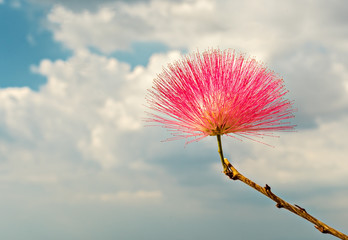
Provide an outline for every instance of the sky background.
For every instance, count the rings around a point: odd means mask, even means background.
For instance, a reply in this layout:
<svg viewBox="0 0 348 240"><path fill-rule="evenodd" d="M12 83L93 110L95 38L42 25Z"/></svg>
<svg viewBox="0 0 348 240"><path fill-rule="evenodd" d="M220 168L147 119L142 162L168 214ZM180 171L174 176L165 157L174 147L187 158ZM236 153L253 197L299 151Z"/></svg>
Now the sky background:
<svg viewBox="0 0 348 240"><path fill-rule="evenodd" d="M185 145L185 140L162 142L171 135L162 128L144 127L145 93L162 67L186 53L214 47L235 49L257 59L282 76L289 91L288 97L295 101L297 132L277 134L281 137L262 139L274 148L252 141L223 137L223 146L225 154L241 172L261 185L269 184L273 191L291 203L300 205L317 218L348 234L348 2L343 0L324 1L296 0L281 1L271 0L224 1L200 0L136 0L132 1L92 0L0 0L0 238L14 240L69 239L180 240L236 239L287 240L299 239L314 240L335 238L320 233L308 222L284 210L278 210L273 202L239 182L231 182L222 174L215 137L207 138L199 142Z"/></svg>

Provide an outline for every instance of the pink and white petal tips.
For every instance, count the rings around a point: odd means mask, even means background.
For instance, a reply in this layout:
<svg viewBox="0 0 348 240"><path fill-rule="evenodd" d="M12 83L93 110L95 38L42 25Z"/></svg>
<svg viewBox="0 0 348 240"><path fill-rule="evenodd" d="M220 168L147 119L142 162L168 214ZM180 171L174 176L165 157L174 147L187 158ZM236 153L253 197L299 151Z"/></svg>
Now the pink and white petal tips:
<svg viewBox="0 0 348 240"><path fill-rule="evenodd" d="M192 141L197 141L207 136L224 135L236 136L255 137L263 135L267 132L292 130L295 126L286 121L293 117L292 102L285 98L287 92L283 84L283 80L263 65L231 50L222 51L218 49L211 49L202 53L196 52L168 65L154 80L152 89L149 89L146 97L150 111L147 120L170 130L175 139L194 137Z"/></svg>

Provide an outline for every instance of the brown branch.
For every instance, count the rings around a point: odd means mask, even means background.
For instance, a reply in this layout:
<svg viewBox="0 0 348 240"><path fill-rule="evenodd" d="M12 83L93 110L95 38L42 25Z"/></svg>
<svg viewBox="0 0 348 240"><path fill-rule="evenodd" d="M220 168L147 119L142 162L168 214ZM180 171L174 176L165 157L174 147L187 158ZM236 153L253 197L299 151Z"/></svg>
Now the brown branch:
<svg viewBox="0 0 348 240"><path fill-rule="evenodd" d="M327 233L344 240L348 240L348 236L339 231L336 230L329 226L307 213L305 209L297 205L292 205L282 199L276 195L271 191L271 187L266 184L266 186L262 187L254 182L247 178L236 170L228 160L224 157L224 169L226 165L227 168L224 172L230 179L235 180L239 180L253 188L269 198L276 202L276 207L286 209L291 212L305 219L314 224L316 229L323 233Z"/></svg>

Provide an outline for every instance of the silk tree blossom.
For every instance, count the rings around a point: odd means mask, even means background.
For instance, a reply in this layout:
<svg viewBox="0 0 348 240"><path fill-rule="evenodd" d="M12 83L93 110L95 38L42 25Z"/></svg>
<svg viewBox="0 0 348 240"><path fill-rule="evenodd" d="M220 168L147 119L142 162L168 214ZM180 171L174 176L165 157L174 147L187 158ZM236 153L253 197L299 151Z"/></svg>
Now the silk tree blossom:
<svg viewBox="0 0 348 240"><path fill-rule="evenodd" d="M348 239L348 236L325 224L311 215L302 207L290 204L273 193L269 185L262 187L240 173L223 155L221 135L238 136L246 137L268 135L264 132L293 130L294 126L288 120L293 117L292 102L285 98L287 92L283 84L283 80L272 71L268 70L264 65L252 59L247 58L243 55L237 54L231 50L220 51L219 49L211 49L200 54L199 52L186 56L163 69L162 73L157 76L152 87L147 93L148 106L153 112L149 112L150 116L147 120L158 124L171 130L173 135L177 138L187 138L194 137L193 141L197 141L207 136L217 136L218 150L223 169L223 173L232 180L238 180L253 188L275 202L277 207L286 209L312 223L321 233L328 233L341 239Z"/></svg>
<svg viewBox="0 0 348 240"><path fill-rule="evenodd" d="M292 102L285 98L287 91L283 84L283 80L272 71L268 70L265 66L255 60L236 53L232 50L211 49L202 53L196 52L168 65L154 80L152 89L149 89L146 98L150 109L148 121L169 129L174 136L172 139L195 137L192 141L197 141L207 136L224 135L246 137L268 135L274 131L290 130L294 128L288 120L293 117Z"/></svg>

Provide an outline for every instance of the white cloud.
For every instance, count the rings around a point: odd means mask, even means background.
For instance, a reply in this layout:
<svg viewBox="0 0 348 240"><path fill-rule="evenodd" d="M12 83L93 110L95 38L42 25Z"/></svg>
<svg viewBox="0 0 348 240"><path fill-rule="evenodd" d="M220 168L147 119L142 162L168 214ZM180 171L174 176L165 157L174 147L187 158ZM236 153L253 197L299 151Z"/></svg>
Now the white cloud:
<svg viewBox="0 0 348 240"><path fill-rule="evenodd" d="M0 176L2 181L10 184L46 186L60 196L56 199L67 201L74 201L81 196L99 196L98 199L105 201L121 199L159 199L162 195L163 181L157 181L164 177L164 170L144 160L143 151L151 145L151 141L145 141L144 131L142 118L144 117L144 96L147 88L151 86L152 79L156 72L160 70L163 62L179 56L178 52L153 56L147 68L137 66L133 71L128 64L122 63L115 59L93 54L87 51L80 51L65 61L60 60L54 61L42 60L39 66L32 66L32 71L47 77L47 83L36 92L26 88L8 88L0 90L0 112L2 117L0 121L0 152L2 169L7 172ZM75 193L77 186L89 183L90 189L79 188ZM98 185L106 186L105 191L98 192ZM74 184L63 187L66 181ZM169 175L167 184L172 184ZM150 187L157 190L144 190Z"/></svg>
<svg viewBox="0 0 348 240"><path fill-rule="evenodd" d="M322 187L337 187L341 185L345 186L347 182L348 162L345 157L348 155L347 116L338 121L327 123L320 123L318 129L312 129L302 130L292 133L282 134L280 138L274 138L262 139L267 143L272 144L276 148L271 148L258 143L243 143L250 152L246 153L244 157L237 156L231 148L235 148L229 140L225 151L231 159L231 161L236 163L237 168L248 177L255 178L262 186L267 182L270 186L274 185L297 189L300 184L302 189L309 188L313 189L313 186Z"/></svg>
<svg viewBox="0 0 348 240"><path fill-rule="evenodd" d="M85 11L77 13L60 6L54 7L48 17L49 22L53 24L54 34L55 39L63 43L68 47L74 49L78 49L91 46L99 49L104 52L111 52L117 50L129 48L132 42L153 41L160 41L174 47L186 47L189 39L193 42L197 42L201 37L216 31L219 26L214 24L215 20L214 15L213 2L205 0L201 1L177 2L157 1L141 2L129 5L123 2L117 3L112 7L102 8L95 12ZM197 26L198 21L203 26ZM175 41L172 40L175 35Z"/></svg>
<svg viewBox="0 0 348 240"><path fill-rule="evenodd" d="M171 194L182 192L187 198L193 187L178 186L173 175L168 173L163 167L169 163L156 164L151 158L161 158L171 160L185 143L180 141L176 144L158 142L168 136L164 129L143 128L144 95L151 84L153 77L161 71L162 65L179 57L179 52L153 55L146 67L138 66L132 71L128 65L113 58L96 55L86 51L77 51L75 55L65 61L60 60L54 61L44 60L37 66L33 66L32 70L47 77L48 82L35 92L27 88L16 88L0 89L0 110L3 117L0 121L2 134L0 152L3 160L2 169L8 169L8 174L3 174L1 178L3 182L21 184L42 185L61 194L56 198L65 201L88 201L92 200L115 202L125 199L167 199L169 193L165 190L169 185L172 190ZM233 139L231 147L239 150L230 154L234 158L238 155L238 166L246 175L265 181L280 184L290 183L294 185L305 181L308 188L319 183L323 186L342 183L348 168L343 159L346 154L345 119L334 123L321 123L319 129L312 129L284 136L272 143L277 148L273 149L258 143L237 143ZM196 152L198 145L205 146L204 142L187 146L183 154L192 157L191 161L202 157ZM207 141L210 147L206 151L216 152L215 142ZM63 182L74 182L71 186L62 187ZM211 197L218 197L222 196L211 192ZM220 167L213 171L219 176ZM106 189L98 190L99 185L104 185ZM225 147L225 153L229 154L229 147ZM90 188L81 187L81 184Z"/></svg>
<svg viewBox="0 0 348 240"><path fill-rule="evenodd" d="M93 54L86 50L86 46L92 46L107 52L127 47L133 41L160 41L172 47L183 47L191 49L197 46L203 47L216 45L229 46L250 50L263 56L284 72L283 74L293 91L298 109L304 109L302 115L318 120L319 128L310 129L293 136L282 147L273 153L255 148L252 153L263 157L253 158L244 161L245 167L250 170L255 164L260 168L265 165L273 167L277 172L280 181L298 181L308 177L305 171L298 171L295 179L291 178L293 171L302 164L307 170L311 165L318 166L317 171L323 174L325 162L323 156L336 155L330 163L336 165L330 184L342 180L346 167L337 167L345 151L340 142L344 142L344 134L339 142L335 142L333 148L328 148L330 142L319 141L319 136L338 136L343 128L347 106L347 95L344 86L347 74L346 63L337 51L345 52L345 43L332 37L324 38L326 31L340 31L331 29L326 24L322 32L315 24L329 18L339 5L334 5L323 18L317 18L323 10L317 7L315 12L310 12L309 16L301 14L313 3L305 5L303 9L298 9L293 2L264 6L256 1L231 3L210 1L186 1L174 2L154 0L150 2L141 2L132 4L118 3L109 7L105 6L94 12L90 11L75 12L61 6L54 7L47 18L56 25L54 32L55 38L74 50L74 55L66 61L59 60L55 61L45 60L32 70L47 77L48 81L37 93L27 88L2 89L0 93L2 118L1 123L3 136L1 150L4 160L21 159L21 164L28 165L36 159L58 161L63 161L57 168L65 168L71 158L89 164L96 164L104 169L126 167L136 169L134 162L145 162L128 144L140 146L142 142L152 142L139 134L144 131L142 121L145 89L151 87L151 81L167 62L179 57L179 52L174 52L152 56L147 67L137 66L133 71L128 64L120 62L116 59ZM137 158L127 162L126 157L131 151ZM257 6L268 11L256 10L249 5ZM331 21L345 26L343 22L336 19ZM299 136L308 144L301 143L297 140ZM315 45L306 43L320 39ZM314 159L318 159L319 164L314 164ZM288 161L277 161L280 157ZM300 21L292 21L297 16ZM126 139L132 136L132 142ZM251 155L242 153L242 157ZM34 174L29 172L28 178ZM280 11L274 12L275 7Z"/></svg>
<svg viewBox="0 0 348 240"><path fill-rule="evenodd" d="M344 3L337 1L329 5L324 1L313 2L309 1L288 1L284 2L272 1L266 3L258 1L213 1L209 0L175 1L163 1L153 0L148 2L138 2L131 4L119 2L105 6L94 12L86 10L82 12L75 12L61 6L54 7L48 15L48 21L53 24L53 32L56 40L61 42L66 46L74 50L94 47L106 53L129 48L133 42L156 41L174 48L193 50L219 46L223 48L232 48L249 53L259 60L264 61L284 78L291 91L291 96L295 99L298 110L298 119L303 123L302 127L314 126L316 121L325 119L331 121L348 112L346 88L347 81L342 72L348 65L346 58L348 47L345 40L348 36L347 27L348 22L341 10L348 8ZM341 66L339 72L337 66Z"/></svg>
<svg viewBox="0 0 348 240"><path fill-rule="evenodd" d="M67 116L67 120L61 126L71 125L78 134L70 134L71 143L84 158L96 161L107 169L125 164L122 158L126 150L120 147L120 142L129 132L140 131L143 124L140 120L142 115L145 89L150 87L152 79L169 60L179 57L178 52L153 56L146 68L139 66L131 71L129 65L120 62L115 59L91 54L85 47L92 46L107 52L128 47L132 41L146 41L157 40L174 47L194 48L194 44L210 45L203 39L213 36L223 36L224 41L218 38L212 42L226 45L231 38L231 45L242 46L242 49L251 49L267 59L277 61L273 64L283 71L295 96L297 106L304 117L317 119L321 128L306 130L301 139L318 138L326 123L322 120L333 119L341 114L344 120L347 99L345 90L341 86L344 82L345 63L337 60L338 56L334 50L331 56L321 51L320 46L307 45L304 40L310 41L322 34L318 29L312 29L303 36L294 37L296 31L308 31L298 22L292 23L291 18L300 15L293 2L272 6L281 10L272 15L272 7L263 13L252 9L246 15L239 13L241 9L248 9L250 2L235 3L233 10L236 14L222 14L216 17L217 10L223 13L232 6L212 1L197 1L175 2L152 1L129 5L119 2L113 7L104 7L94 12L87 11L75 12L60 6L53 8L47 19L56 24L54 32L56 39L75 50L75 55L67 61L59 61L53 62L45 60L34 70L48 77L48 83L41 88L39 94L34 94L38 102L45 100L46 105L55 106L62 116ZM281 150L273 153L265 152L263 157L244 162L261 167L271 161L270 165L277 169L281 181L290 181L291 172L296 166L286 166L287 171L280 169L284 163L272 162L286 154L289 163L295 164L291 150L308 167L312 161L307 154L314 151L317 147L324 151L330 152L323 142L318 145L309 145L304 151L302 144L297 145L298 134ZM303 19L306 26L314 24L316 17ZM56 135L57 126L51 133L46 129L41 131L46 135ZM296 182L306 177L303 172L297 172L302 176L292 180ZM336 172L333 181L339 181L343 176ZM286 24L290 24L287 33L281 28ZM340 154L346 154L338 151L336 159L340 159ZM320 162L325 154L317 155ZM284 17L280 19L282 10L286 12ZM295 47L299 47L299 51L291 52ZM343 49L342 44L335 47ZM117 29L124 31L120 35ZM177 33L175 29L180 29L181 33ZM325 39L332 42L336 39ZM285 45L291 46L286 50ZM312 69L316 69L314 76ZM278 39L283 40L277 44ZM213 22L217 27L212 26Z"/></svg>
<svg viewBox="0 0 348 240"><path fill-rule="evenodd" d="M60 6L54 7L48 16L48 21L57 25L54 29L55 38L73 49L83 47L92 46L106 52L128 48L132 42L151 41L159 41L175 48L185 48L194 49L198 47L205 48L214 46L229 47L235 48L252 53L264 59L281 52L297 48L300 44L318 42L327 47L347 50L347 46L343 38L348 34L345 30L346 22L342 16L335 13L348 7L338 0L328 6L326 2L294 1L281 2L277 1L271 1L266 4L259 1L219 1L203 0L181 1L165 1L153 0L148 2L141 2L130 4L119 2L100 9L94 12L86 10L82 12L75 12ZM302 7L298 8L300 2Z"/></svg>
<svg viewBox="0 0 348 240"><path fill-rule="evenodd" d="M139 131L143 125L141 118L144 110L143 103L146 86L150 86L152 79L148 77L154 73L148 74L146 69L136 69L131 73L129 65L119 62L115 59L94 55L86 51L81 51L66 61L60 61L52 62L44 59L38 67L33 67L33 71L47 76L48 81L36 95L37 101L30 109L39 108L35 117L35 111L26 109L27 118L43 119L38 127L48 139L53 139L63 132L69 135L68 140L83 153L86 158L94 159L103 163L106 167L110 167L119 162L117 158L118 144L122 135L126 135L130 131Z"/></svg>
<svg viewBox="0 0 348 240"><path fill-rule="evenodd" d="M322 52L318 46L302 46L295 52L290 53L280 57L275 58L275 64L284 77L292 98L295 100L295 104L298 109L299 127L304 123L314 121L334 121L341 117L346 115L348 111L348 97L347 92L344 86L346 82L346 71L344 66L348 66L337 58L339 53L331 52Z"/></svg>
<svg viewBox="0 0 348 240"><path fill-rule="evenodd" d="M212 170L205 167L219 161L215 141L209 139L184 147L184 141L159 143L169 135L164 129L143 128L144 95L156 74L161 72L162 66L181 56L178 51L154 55L150 58L148 66L137 66L132 70L129 65L114 58L91 53L87 47L93 47L107 53L117 50L129 48L132 42L157 41L174 48L197 49L218 46L222 48L231 47L245 51L272 66L282 75L291 89L302 119L314 119L318 124L316 128L301 130L296 133L283 134L280 139L265 139L266 143L274 145L275 149L253 142L224 141L224 150L241 172L260 183L267 183L273 187L281 186L283 192L296 190L299 184L302 189L313 189L319 191L324 188L331 188L332 194L342 199L323 204L319 200L317 206L334 209L345 208L346 191L341 191L340 187L346 183L347 163L347 91L347 54L345 9L337 0L329 5L323 1L317 2L289 1L282 4L278 1L263 2L255 1L153 1L129 4L118 2L103 6L96 10L74 11L66 7L56 6L49 13L48 20L52 25L55 39L75 51L68 60L42 60L38 66L33 66L31 70L46 77L48 82L36 92L26 88L9 88L0 90L0 156L2 192L10 202L15 199L26 199L29 206L37 204L36 210L56 202L68 203L77 208L87 202L99 202L98 207L111 203L134 205L156 203L156 208L169 215L159 217L161 223L174 213L180 215L175 221L186 220L184 229L197 227L197 233L201 233L201 223L199 218L221 220L221 213L226 215L225 224L229 223L231 215L225 211L226 206L234 213L244 206L241 216L245 216L255 204L245 204L245 192L226 191L226 182L219 166ZM254 227L259 225L260 219L253 215L244 217ZM299 196L309 203L315 202L312 196ZM192 215L197 217L196 225L186 218ZM118 218L123 220L129 214L128 207L126 212ZM258 208L262 216L266 216L264 208ZM210 152L217 158L210 159ZM345 219L342 212L339 219ZM62 222L66 220L61 212ZM238 187L229 182L228 186Z"/></svg>

